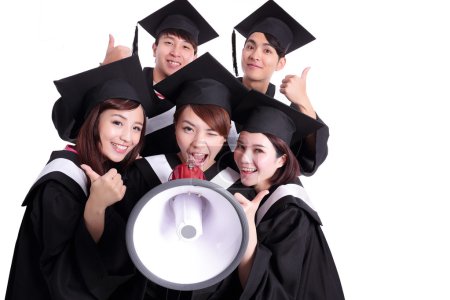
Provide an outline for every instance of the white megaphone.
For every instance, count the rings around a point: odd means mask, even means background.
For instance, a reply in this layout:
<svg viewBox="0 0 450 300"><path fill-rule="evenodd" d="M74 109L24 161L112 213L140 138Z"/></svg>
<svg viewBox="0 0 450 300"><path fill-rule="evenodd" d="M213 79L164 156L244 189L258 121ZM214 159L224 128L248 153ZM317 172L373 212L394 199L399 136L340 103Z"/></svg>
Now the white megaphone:
<svg viewBox="0 0 450 300"><path fill-rule="evenodd" d="M129 254L137 269L146 277L157 284L171 289L182 290L195 290L212 286L227 277L238 265L246 249L248 241L248 227L245 214L241 206L227 190L216 184L205 180L188 178L172 180L162 184L151 190L142 197L133 209L127 224L126 240Z"/></svg>

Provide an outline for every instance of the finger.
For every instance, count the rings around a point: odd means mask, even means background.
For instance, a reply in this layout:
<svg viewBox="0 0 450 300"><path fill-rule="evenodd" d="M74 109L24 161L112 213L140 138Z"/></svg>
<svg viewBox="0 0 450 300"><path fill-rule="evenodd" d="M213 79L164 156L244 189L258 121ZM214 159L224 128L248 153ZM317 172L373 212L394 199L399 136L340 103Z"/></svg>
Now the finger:
<svg viewBox="0 0 450 300"><path fill-rule="evenodd" d="M109 34L109 39L107 51L108 52L112 51L114 49L114 45L115 41L113 35L111 34Z"/></svg>
<svg viewBox="0 0 450 300"><path fill-rule="evenodd" d="M104 177L109 179L113 179L118 173L117 169L113 168L111 168L108 172L103 175Z"/></svg>
<svg viewBox="0 0 450 300"><path fill-rule="evenodd" d="M290 75L286 75L282 81L285 82L283 81L288 81L292 78L296 76L297 75L292 75L294 74Z"/></svg>
<svg viewBox="0 0 450 300"><path fill-rule="evenodd" d="M259 205L262 200L269 192L268 190L262 190L264 191L260 191L252 201L252 203L254 203L259 206Z"/></svg>
<svg viewBox="0 0 450 300"><path fill-rule="evenodd" d="M303 71L301 75L301 78L306 80L306 78L310 69L312 68L310 67L306 67Z"/></svg>
<svg viewBox="0 0 450 300"><path fill-rule="evenodd" d="M91 167L85 164L82 164L80 167L84 170L86 174L93 183L95 181L101 176L95 172Z"/></svg>
<svg viewBox="0 0 450 300"><path fill-rule="evenodd" d="M235 193L234 196L237 201L242 205L243 205L250 201L240 193Z"/></svg>
<svg viewBox="0 0 450 300"><path fill-rule="evenodd" d="M124 184L121 189L121 199L119 200L122 200L126 192L126 187Z"/></svg>

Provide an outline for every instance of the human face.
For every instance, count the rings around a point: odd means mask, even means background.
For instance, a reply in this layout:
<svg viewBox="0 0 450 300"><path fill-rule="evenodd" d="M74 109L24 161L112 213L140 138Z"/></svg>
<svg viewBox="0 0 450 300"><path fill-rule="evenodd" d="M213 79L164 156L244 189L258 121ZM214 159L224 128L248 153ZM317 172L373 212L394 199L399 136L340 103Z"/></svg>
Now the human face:
<svg viewBox="0 0 450 300"><path fill-rule="evenodd" d="M191 161L205 172L215 161L216 156L221 149L225 141L225 137L221 136L218 132L209 127L209 125L196 115L190 106L188 106L181 113L175 126L176 138L180 151L179 156L184 162Z"/></svg>
<svg viewBox="0 0 450 300"><path fill-rule="evenodd" d="M285 162L286 156L284 155L277 157L276 149L267 137L261 133L251 133L246 131L242 131L239 136L236 148L234 152L234 159L240 171L241 182L246 186L252 186L257 192L271 188L270 180L278 168L282 167Z"/></svg>
<svg viewBox="0 0 450 300"><path fill-rule="evenodd" d="M194 60L196 56L193 45L183 39L171 34L164 34L159 38L158 45L153 44L153 56L155 57L154 80L156 83L169 76L186 65Z"/></svg>
<svg viewBox="0 0 450 300"><path fill-rule="evenodd" d="M99 123L98 127L99 131L101 152L110 160L114 162L121 162L125 157L139 142L144 122L144 114L142 106L140 106L133 110L121 110L109 109L102 112L99 118Z"/></svg>
<svg viewBox="0 0 450 300"><path fill-rule="evenodd" d="M282 69L285 64L285 58L279 58L275 48L270 45L263 33L259 32L253 32L248 38L242 51L241 65L244 73L244 77L252 81L262 81L269 82L274 72Z"/></svg>

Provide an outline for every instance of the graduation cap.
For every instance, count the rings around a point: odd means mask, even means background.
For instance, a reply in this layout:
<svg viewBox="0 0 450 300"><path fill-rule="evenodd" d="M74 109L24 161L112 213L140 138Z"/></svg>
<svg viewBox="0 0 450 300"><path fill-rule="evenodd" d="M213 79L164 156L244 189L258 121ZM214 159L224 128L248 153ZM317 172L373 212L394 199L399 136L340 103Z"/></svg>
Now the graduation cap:
<svg viewBox="0 0 450 300"><path fill-rule="evenodd" d="M217 105L225 109L231 115L232 110L248 92L247 88L224 67L209 53L206 53L195 60L163 80L154 85L154 89L158 91L177 106L188 104L210 104Z"/></svg>
<svg viewBox="0 0 450 300"><path fill-rule="evenodd" d="M257 32L268 33L275 37L287 54L307 44L316 38L310 33L300 24L273 0L269 0L237 25L234 27L243 37L248 38L252 33ZM237 74L235 43L235 34L233 30L232 42L233 40L233 63Z"/></svg>
<svg viewBox="0 0 450 300"><path fill-rule="evenodd" d="M241 126L241 131L246 131L254 133L268 133L278 137L290 145L298 141L302 138L318 130L323 124L312 118L296 110L273 98L252 89L242 100L239 104L233 111L233 120Z"/></svg>
<svg viewBox="0 0 450 300"><path fill-rule="evenodd" d="M180 29L185 31L190 34L195 41L200 45L218 36L216 32L194 7L186 0L175 0L151 14L142 20L138 22L141 26L155 38L164 30L169 29Z"/></svg>
<svg viewBox="0 0 450 300"><path fill-rule="evenodd" d="M133 56L80 73L63 79L54 81L56 87L61 96L53 106L52 115L52 119L60 137L64 140L74 142L79 130L88 114L95 105L108 99L122 99L133 100L140 103L147 114L150 112L151 103L148 88L143 75L141 65L138 56L134 55Z"/></svg>

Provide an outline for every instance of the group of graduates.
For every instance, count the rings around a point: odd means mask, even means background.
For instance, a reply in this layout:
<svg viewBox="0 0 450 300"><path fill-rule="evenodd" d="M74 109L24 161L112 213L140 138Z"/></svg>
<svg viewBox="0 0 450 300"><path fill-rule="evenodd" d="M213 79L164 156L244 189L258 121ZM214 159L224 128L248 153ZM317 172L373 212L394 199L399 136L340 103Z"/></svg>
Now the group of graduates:
<svg viewBox="0 0 450 300"><path fill-rule="evenodd" d="M278 89L292 104L288 106L276 99L276 87L270 81L272 74L285 66L287 54L312 41L314 37L274 1L269 0L234 28L246 38L242 51L241 65L244 76L236 78L208 52L197 58L197 47L216 37L217 33L187 0L174 0L138 23L154 37L153 52L156 66L142 69L138 55L137 26L133 47L115 46L112 36L102 66L54 82L61 96L54 105L52 113L53 122L61 138L69 143L63 150L55 151L29 191L23 203L26 208L15 247L5 299L261 299L344 299L338 273L321 227L321 221L300 181L300 175L312 175L327 157L328 128L315 112L306 93L307 67L300 76L287 75ZM126 226L133 208L148 191L168 181L173 168L188 162L201 169L205 179L220 185L231 193L244 210L248 225L248 244L237 268L223 280L209 287L191 291L179 291L162 286L142 275L130 259L126 244Z"/></svg>

